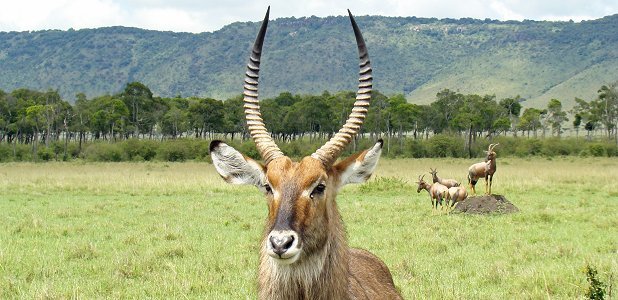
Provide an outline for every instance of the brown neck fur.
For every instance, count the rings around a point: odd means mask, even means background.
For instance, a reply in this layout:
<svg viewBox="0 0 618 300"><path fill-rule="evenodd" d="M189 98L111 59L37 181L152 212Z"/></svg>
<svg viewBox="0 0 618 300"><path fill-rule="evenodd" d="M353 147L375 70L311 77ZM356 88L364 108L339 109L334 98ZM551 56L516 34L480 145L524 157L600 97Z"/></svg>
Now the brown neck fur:
<svg viewBox="0 0 618 300"><path fill-rule="evenodd" d="M489 169L487 173L490 175L493 175L496 171L496 156L495 154L492 156L488 157Z"/></svg>

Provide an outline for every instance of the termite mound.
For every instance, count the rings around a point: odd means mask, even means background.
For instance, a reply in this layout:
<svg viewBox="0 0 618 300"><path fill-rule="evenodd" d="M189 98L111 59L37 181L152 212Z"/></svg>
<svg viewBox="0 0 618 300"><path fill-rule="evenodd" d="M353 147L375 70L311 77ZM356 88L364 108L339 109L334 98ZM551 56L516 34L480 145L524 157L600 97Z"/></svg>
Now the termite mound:
<svg viewBox="0 0 618 300"><path fill-rule="evenodd" d="M493 194L491 195L485 195L471 196L457 204L453 212L473 214L505 214L518 212L520 210L502 195Z"/></svg>

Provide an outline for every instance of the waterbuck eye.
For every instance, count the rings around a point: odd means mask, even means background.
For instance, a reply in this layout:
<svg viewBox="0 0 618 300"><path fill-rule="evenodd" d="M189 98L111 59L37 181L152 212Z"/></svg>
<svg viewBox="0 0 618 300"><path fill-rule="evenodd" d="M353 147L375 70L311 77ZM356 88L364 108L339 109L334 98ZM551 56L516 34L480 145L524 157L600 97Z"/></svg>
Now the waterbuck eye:
<svg viewBox="0 0 618 300"><path fill-rule="evenodd" d="M270 193L268 194L272 193L272 189L270 185L268 184L264 184L263 186L267 193Z"/></svg>
<svg viewBox="0 0 618 300"><path fill-rule="evenodd" d="M310 195L310 198L313 199L316 195L319 196L323 194L325 190L326 186L323 184L318 184L314 189Z"/></svg>

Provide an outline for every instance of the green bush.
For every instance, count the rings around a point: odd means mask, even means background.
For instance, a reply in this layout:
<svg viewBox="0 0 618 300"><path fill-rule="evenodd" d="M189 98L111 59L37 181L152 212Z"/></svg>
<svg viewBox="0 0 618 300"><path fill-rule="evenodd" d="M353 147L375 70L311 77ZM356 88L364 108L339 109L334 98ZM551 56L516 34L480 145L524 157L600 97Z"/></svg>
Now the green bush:
<svg viewBox="0 0 618 300"><path fill-rule="evenodd" d="M595 267L591 266L588 263L584 268L583 272L585 273L589 286L588 286L585 294L587 299L596 300L600 300L604 299L605 293L605 284L598 279L598 273Z"/></svg>
<svg viewBox="0 0 618 300"><path fill-rule="evenodd" d="M89 144L84 150L83 153L83 158L90 161L105 161L116 162L128 160L122 148L119 144L113 144L102 142Z"/></svg>
<svg viewBox="0 0 618 300"><path fill-rule="evenodd" d="M257 160L261 160L261 156L253 142L246 142L239 144L240 145L236 149L245 155L252 158Z"/></svg>
<svg viewBox="0 0 618 300"><path fill-rule="evenodd" d="M12 145L10 144L0 144L0 162L8 162L13 160L13 152Z"/></svg>
<svg viewBox="0 0 618 300"><path fill-rule="evenodd" d="M404 148L403 155L407 157L420 158L426 157L427 155L427 150L425 144L421 140L407 139L404 144Z"/></svg>
<svg viewBox="0 0 618 300"><path fill-rule="evenodd" d="M204 159L208 156L209 142L210 141L194 139L177 139L173 140L167 140L159 144L157 154L157 158L161 160L174 162L181 161L199 159Z"/></svg>
<svg viewBox="0 0 618 300"><path fill-rule="evenodd" d="M103 142L84 143L81 150L77 142L68 142L65 156L64 141L55 141L47 148L39 144L37 151L37 160L45 161L54 160L66 160L80 157L92 161L149 161L153 160L172 161L198 160L210 162L209 147L210 140L187 138L160 141L132 139L114 143ZM511 156L524 157L542 155L546 157L572 155L601 157L606 156L613 157L618 156L618 148L614 141L601 140L590 142L583 139L567 138L560 139L556 138L539 139L520 137L495 136L491 140L478 137L473 141L470 152L473 157L482 157L489 143L500 143L496 150L500 157ZM466 136L462 135L438 134L426 139L415 139L406 136L402 142L397 138L391 138L389 147L385 138L383 157L419 158L430 157L468 157L469 153L465 147ZM326 139L311 139L306 138L285 142L277 142L284 154L294 159L310 155L326 143ZM15 161L31 161L33 153L32 144L17 144L13 153L13 144L0 143L0 162ZM237 140L225 142L247 156L258 160L262 160L253 142L250 138L244 141ZM342 152L342 157L346 157L356 152L368 149L375 144L375 139L366 136L356 140L356 147L350 145Z"/></svg>
<svg viewBox="0 0 618 300"><path fill-rule="evenodd" d="M396 177L376 177L375 180L371 180L363 184L359 187L360 191L364 193L369 192L380 192L387 191L394 192L403 191L407 192L416 188L416 187L409 184L404 180L400 178Z"/></svg>
<svg viewBox="0 0 618 300"><path fill-rule="evenodd" d="M596 144L592 144L588 145L588 150L591 155L597 157L605 156L606 154L606 150L603 144L594 143Z"/></svg>
<svg viewBox="0 0 618 300"><path fill-rule="evenodd" d="M613 157L618 156L618 145L614 144L608 144L605 149L608 157Z"/></svg>
<svg viewBox="0 0 618 300"><path fill-rule="evenodd" d="M11 145L11 147L15 146L14 151L15 149L14 161L32 161L33 154L32 151L32 145L30 144L19 144L15 145Z"/></svg>
<svg viewBox="0 0 618 300"><path fill-rule="evenodd" d="M549 138L543 142L542 146L541 153L546 156L551 156L562 155L560 156L568 155L572 153L577 153L580 151L576 151L571 143L567 140L563 140L556 138Z"/></svg>
<svg viewBox="0 0 618 300"><path fill-rule="evenodd" d="M152 140L148 140L130 139L123 142L122 145L124 151L128 159L132 161L149 161L153 159L157 154L158 146L162 143Z"/></svg>
<svg viewBox="0 0 618 300"><path fill-rule="evenodd" d="M44 147L43 145L39 145L38 149L37 150L37 157L42 160L45 161L47 161L54 160L54 159L56 155L53 150L53 147Z"/></svg>
<svg viewBox="0 0 618 300"><path fill-rule="evenodd" d="M515 154L521 157L537 155L541 154L542 147L542 143L540 140L536 139L520 139L520 141L517 146Z"/></svg>
<svg viewBox="0 0 618 300"><path fill-rule="evenodd" d="M464 152L464 143L463 138L460 137L442 134L438 134L431 137L428 141L428 157L465 157L466 155Z"/></svg>

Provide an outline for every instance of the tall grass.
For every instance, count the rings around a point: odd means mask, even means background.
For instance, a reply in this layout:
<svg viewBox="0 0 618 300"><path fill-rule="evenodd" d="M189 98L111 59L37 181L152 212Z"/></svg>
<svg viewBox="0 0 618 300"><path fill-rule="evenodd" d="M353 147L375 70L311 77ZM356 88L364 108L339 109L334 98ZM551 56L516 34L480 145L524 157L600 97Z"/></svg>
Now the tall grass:
<svg viewBox="0 0 618 300"><path fill-rule="evenodd" d="M255 188L234 186L223 183L210 164L197 162L177 163L7 163L0 166L0 298L192 298L225 299L254 298L260 233L267 212L264 198ZM608 158L499 158L493 191L504 195L522 210L517 214L488 216L450 215L432 215L427 192L416 193L415 181L420 174L437 167L439 175L464 180L467 167L476 160L460 159L381 159L375 178L368 183L344 188L338 198L351 245L368 249L383 259L390 268L397 286L406 299L465 299L532 298L570 299L585 297L589 287L583 268L592 264L605 287L615 286L618 273L618 160ZM483 180L476 187L482 191Z"/></svg>

